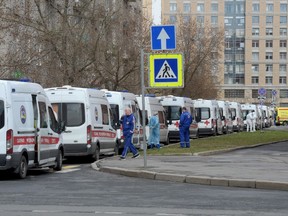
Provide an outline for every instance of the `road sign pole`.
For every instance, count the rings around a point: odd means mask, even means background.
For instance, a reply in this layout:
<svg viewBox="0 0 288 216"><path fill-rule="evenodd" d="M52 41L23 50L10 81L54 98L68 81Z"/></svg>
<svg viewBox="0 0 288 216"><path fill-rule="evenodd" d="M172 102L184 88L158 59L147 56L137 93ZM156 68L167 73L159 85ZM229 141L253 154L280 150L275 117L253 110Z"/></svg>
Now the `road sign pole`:
<svg viewBox="0 0 288 216"><path fill-rule="evenodd" d="M144 168L148 167L147 166L147 151L146 134L146 121L145 104L145 88L144 71L144 51L142 47L141 52L141 84L142 106L142 117L143 135L143 142L144 160Z"/></svg>

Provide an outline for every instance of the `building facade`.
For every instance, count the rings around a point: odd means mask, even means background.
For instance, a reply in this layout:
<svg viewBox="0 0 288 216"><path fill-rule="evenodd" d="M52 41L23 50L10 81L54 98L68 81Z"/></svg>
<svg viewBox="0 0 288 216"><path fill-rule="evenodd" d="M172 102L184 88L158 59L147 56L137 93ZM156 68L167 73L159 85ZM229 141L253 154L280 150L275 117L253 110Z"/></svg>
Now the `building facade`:
<svg viewBox="0 0 288 216"><path fill-rule="evenodd" d="M224 58L221 63L223 70L219 72L220 87L221 91L219 98L227 100L238 101L242 103L258 103L258 91L261 87L266 89L266 104L276 103L277 106L288 106L287 69L287 8L288 0L186 0L162 0L162 18L163 22L176 23L181 15L184 20L193 18L202 23L210 23L212 26L224 28L225 30Z"/></svg>

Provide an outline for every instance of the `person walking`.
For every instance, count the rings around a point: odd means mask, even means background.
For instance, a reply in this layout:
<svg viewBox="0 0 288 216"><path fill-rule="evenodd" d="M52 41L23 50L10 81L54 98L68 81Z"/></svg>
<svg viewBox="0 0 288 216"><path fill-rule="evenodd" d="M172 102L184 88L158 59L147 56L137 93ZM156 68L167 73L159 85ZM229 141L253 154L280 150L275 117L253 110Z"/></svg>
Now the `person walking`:
<svg viewBox="0 0 288 216"><path fill-rule="evenodd" d="M256 123L256 115L254 110L252 110L251 115L251 132L255 132L256 131L255 127Z"/></svg>
<svg viewBox="0 0 288 216"><path fill-rule="evenodd" d="M183 107L182 109L182 113L180 117L179 131L180 133L180 147L183 148L190 148L190 133L189 129L193 119L190 113L188 112L186 107Z"/></svg>
<svg viewBox="0 0 288 216"><path fill-rule="evenodd" d="M251 112L250 110L246 117L247 132L250 132L248 131L252 132L252 123L251 116Z"/></svg>
<svg viewBox="0 0 288 216"><path fill-rule="evenodd" d="M124 142L124 148L121 156L120 159L123 160L126 158L129 149L131 151L133 155L132 158L136 158L139 157L139 154L137 150L134 145L133 146L132 139L133 135L135 126L135 118L130 108L126 107L128 108L125 108L125 114L126 115L122 116L120 121L122 125L123 130Z"/></svg>
<svg viewBox="0 0 288 216"><path fill-rule="evenodd" d="M155 112L151 118L150 118L148 126L149 126L149 136L148 143L151 150L154 146L155 147L158 149L160 148L160 127L158 115L158 112Z"/></svg>

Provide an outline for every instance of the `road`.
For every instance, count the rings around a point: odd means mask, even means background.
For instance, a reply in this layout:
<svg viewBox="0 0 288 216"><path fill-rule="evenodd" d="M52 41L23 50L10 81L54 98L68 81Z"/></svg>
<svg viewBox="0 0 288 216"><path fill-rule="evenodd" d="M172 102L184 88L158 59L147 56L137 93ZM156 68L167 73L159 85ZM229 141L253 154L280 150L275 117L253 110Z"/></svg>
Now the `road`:
<svg viewBox="0 0 288 216"><path fill-rule="evenodd" d="M177 183L156 181L145 179L132 178L99 172L91 169L90 164L91 161L74 159L66 162L63 171L58 172L54 172L50 170L41 170L31 171L25 180L17 180L10 176L1 174L0 183L0 202L1 216L69 216L90 216L94 215L113 216L117 215L130 216L179 216L202 215L259 215L263 216L278 215L288 215L288 192L251 189L205 186Z"/></svg>

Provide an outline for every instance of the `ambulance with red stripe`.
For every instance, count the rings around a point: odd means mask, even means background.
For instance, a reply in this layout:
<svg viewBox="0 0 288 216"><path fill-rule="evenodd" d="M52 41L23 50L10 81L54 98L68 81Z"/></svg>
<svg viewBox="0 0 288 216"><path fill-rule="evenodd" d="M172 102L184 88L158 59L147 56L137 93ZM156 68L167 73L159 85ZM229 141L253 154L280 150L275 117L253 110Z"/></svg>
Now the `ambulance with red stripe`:
<svg viewBox="0 0 288 216"><path fill-rule="evenodd" d="M222 120L220 110L218 104L216 100L210 100L198 99L194 101L194 106L196 110L199 120L198 119L199 134L202 135L212 135L223 134Z"/></svg>
<svg viewBox="0 0 288 216"><path fill-rule="evenodd" d="M199 133L198 129L198 125L196 121L197 115L197 114L194 108L194 103L192 99L191 98L183 97L179 97L171 95L167 95L169 96L162 96L157 98L159 98L161 103L165 109L166 117L168 125L168 131L169 129L168 138L169 142L172 140L180 140L179 129L180 116L182 112L182 107L186 107L187 109L191 114L193 118L193 122L190 126L190 137L193 138L198 138Z"/></svg>
<svg viewBox="0 0 288 216"><path fill-rule="evenodd" d="M29 168L52 167L56 170L62 170L62 159L64 152L61 136L61 133L64 127L60 126L56 119L51 105L48 98L45 93L43 88L38 84L25 82L0 80L0 166L0 170L13 170L19 178L25 178Z"/></svg>
<svg viewBox="0 0 288 216"><path fill-rule="evenodd" d="M238 132L243 131L244 127L244 123L242 115L242 111L241 104L238 102L229 102L229 107L231 111L232 115L233 129L234 132Z"/></svg>
<svg viewBox="0 0 288 216"><path fill-rule="evenodd" d="M223 133L228 134L233 132L233 130L232 113L229 107L229 103L230 102L226 101L217 100L218 105L220 110L220 117L222 120Z"/></svg>
<svg viewBox="0 0 288 216"><path fill-rule="evenodd" d="M64 86L62 87L57 87L45 89L46 93L52 104L54 110L57 114L59 120L65 122L66 128L63 134L63 142L65 149L65 156L92 156L95 160L99 159L100 154L115 152L116 138L116 131L113 126L114 124L113 116L108 102L103 91L95 89L83 88L68 86Z"/></svg>
<svg viewBox="0 0 288 216"><path fill-rule="evenodd" d="M136 99L136 95L132 93L125 90L121 91L109 91L105 89L100 90L103 91L111 107L112 113L114 117L115 121L115 125L117 129L117 133L116 144L117 147L115 151L116 153L121 154L124 147L124 140L122 127L120 123L120 119L125 113L125 108L127 107L131 108L133 114L135 118L135 129L134 127L135 132L133 135L132 142L137 148L141 148L141 144L143 144L143 134L142 119L142 115L140 111L139 106Z"/></svg>
<svg viewBox="0 0 288 216"><path fill-rule="evenodd" d="M169 144L168 133L168 126L165 114L165 110L161 103L159 99L155 97L156 96L152 94L148 94L144 96L145 106L146 116L149 120L156 112L158 117L160 126L160 143ZM142 96L137 96L137 101L142 113ZM146 139L148 139L150 135L149 134L149 126L146 126Z"/></svg>

